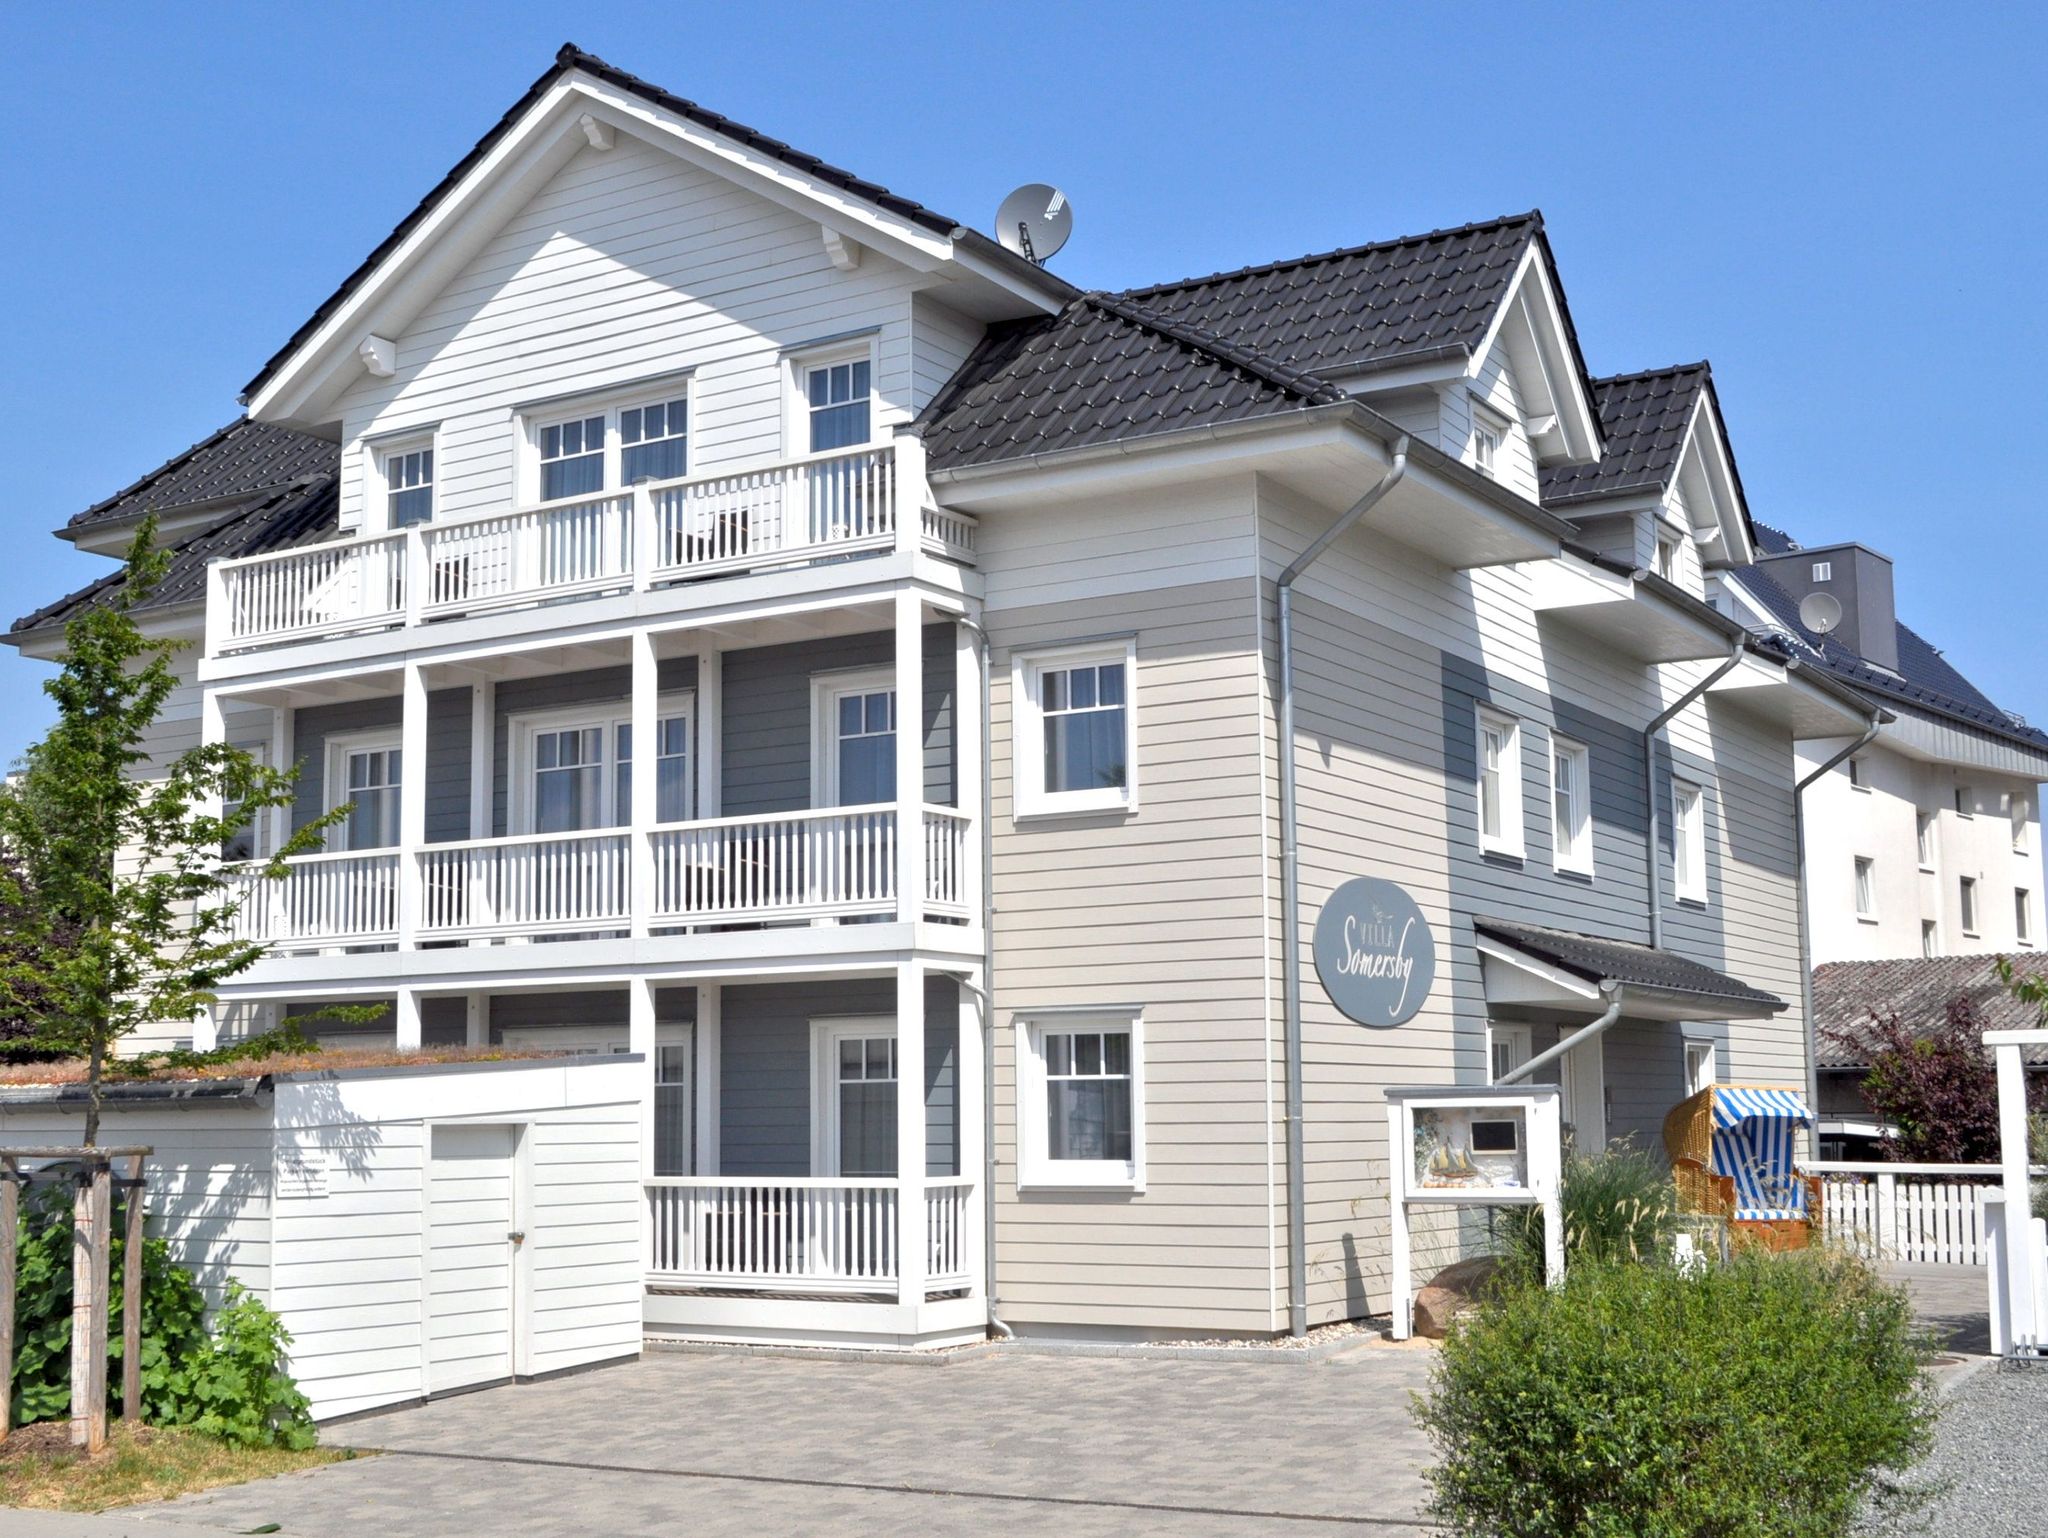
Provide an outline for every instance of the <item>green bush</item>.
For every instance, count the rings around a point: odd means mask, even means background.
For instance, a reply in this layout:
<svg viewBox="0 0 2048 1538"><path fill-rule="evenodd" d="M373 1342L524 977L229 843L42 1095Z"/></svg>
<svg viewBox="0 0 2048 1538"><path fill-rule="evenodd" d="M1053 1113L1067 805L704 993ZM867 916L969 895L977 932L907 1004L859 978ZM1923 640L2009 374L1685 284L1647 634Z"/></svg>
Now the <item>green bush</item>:
<svg viewBox="0 0 2048 1538"><path fill-rule="evenodd" d="M312 1447L315 1437L307 1402L283 1367L288 1337L278 1318L234 1282L210 1338L205 1328L203 1295L191 1276L175 1263L162 1239L145 1239L143 1250L141 1377L144 1420L151 1425L189 1426L246 1446ZM68 1183L50 1180L31 1186L20 1215L15 1373L12 1412L16 1424L69 1417L72 1284L72 1191ZM120 1409L124 1326L122 1274L125 1245L118 1224L110 1255L109 1409Z"/></svg>
<svg viewBox="0 0 2048 1538"><path fill-rule="evenodd" d="M1796 1255L1740 1254L1731 1263L1684 1272L1669 1264L1581 1263L1555 1291L1523 1280L1452 1329L1415 1414L1442 1456L1431 1478L1434 1513L1450 1533L1483 1538L1835 1538L1849 1532L1864 1499L1903 1500L1884 1476L1925 1455L1934 1415L1931 1391L1919 1373L1926 1346L1914 1333L1907 1301L1854 1258L1811 1251Z"/></svg>
<svg viewBox="0 0 2048 1538"><path fill-rule="evenodd" d="M1567 1266L1582 1262L1618 1262L1659 1258L1670 1252L1679 1219L1676 1190L1667 1168L1658 1160L1623 1143L1598 1154L1568 1153L1562 1166L1560 1195ZM1496 1243L1506 1271L1527 1280L1543 1275L1544 1219L1540 1207L1503 1209L1495 1228Z"/></svg>

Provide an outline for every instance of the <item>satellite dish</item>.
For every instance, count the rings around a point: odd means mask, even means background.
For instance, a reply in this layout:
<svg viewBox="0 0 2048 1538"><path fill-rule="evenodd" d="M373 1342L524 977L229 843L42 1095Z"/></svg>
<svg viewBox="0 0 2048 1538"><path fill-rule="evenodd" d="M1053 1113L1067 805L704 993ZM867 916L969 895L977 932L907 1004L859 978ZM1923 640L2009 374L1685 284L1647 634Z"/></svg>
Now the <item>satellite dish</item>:
<svg viewBox="0 0 2048 1538"><path fill-rule="evenodd" d="M997 234L1002 246L1036 264L1042 265L1062 248L1072 232L1072 208L1064 193L1050 185L1033 183L1019 187L1002 202L997 215Z"/></svg>
<svg viewBox="0 0 2048 1538"><path fill-rule="evenodd" d="M1824 636L1840 625L1843 614L1842 603L1832 594L1816 591L1805 596L1800 602L1798 612L1801 625L1812 634Z"/></svg>

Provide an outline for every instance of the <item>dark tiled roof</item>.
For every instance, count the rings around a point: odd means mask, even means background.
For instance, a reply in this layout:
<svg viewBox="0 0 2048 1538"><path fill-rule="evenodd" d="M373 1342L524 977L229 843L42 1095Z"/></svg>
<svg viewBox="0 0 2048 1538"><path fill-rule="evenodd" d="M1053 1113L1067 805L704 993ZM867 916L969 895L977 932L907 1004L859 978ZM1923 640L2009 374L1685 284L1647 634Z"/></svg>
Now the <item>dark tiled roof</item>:
<svg viewBox="0 0 2048 1538"><path fill-rule="evenodd" d="M1341 391L1226 340L1163 317L1119 295L1088 294L1068 305L1056 316L994 327L919 420L929 462L935 470L1009 460L1056 448L1069 448L1257 417L1346 399Z"/></svg>
<svg viewBox="0 0 2048 1538"><path fill-rule="evenodd" d="M1964 996L1974 1005L1980 1029L2032 1029L2041 1023L2034 1007L2015 1000L1997 976L1995 954L1828 963L1813 968L1813 998L1817 1068L1837 1070L1865 1068L1865 1054L1833 1038L1829 1030L1849 1027L1872 1016L1897 1014L1917 1035L1927 1033L1942 1023L1949 1001ZM2041 972L2045 967L2039 955L2022 952L2007 957L2023 972ZM2024 1049L2031 1062L2048 1062L2048 1045Z"/></svg>
<svg viewBox="0 0 2048 1538"><path fill-rule="evenodd" d="M1484 337L1526 247L1543 236L1540 211L1127 291L1126 296L1161 315L1234 340L1262 356L1301 370L1325 375L1411 360L1452 349L1473 350Z"/></svg>
<svg viewBox="0 0 2048 1538"><path fill-rule="evenodd" d="M120 491L69 519L67 529L92 528L133 520L151 511L162 513L239 498L246 500L335 473L339 452L335 443L284 428L245 419L235 420Z"/></svg>
<svg viewBox="0 0 2048 1538"><path fill-rule="evenodd" d="M338 530L338 477L330 473L309 484L277 490L251 507L240 509L172 547L171 558L161 583L134 611L142 614L205 602L207 566L212 560L258 554L333 538ZM62 625L82 608L113 596L123 580L123 570L114 570L90 584L12 623L11 635Z"/></svg>
<svg viewBox="0 0 2048 1538"><path fill-rule="evenodd" d="M1787 1007L1782 999L1704 965L1660 948L1484 917L1474 920L1476 929L1548 963L1593 982L1608 981L1773 1011Z"/></svg>
<svg viewBox="0 0 2048 1538"><path fill-rule="evenodd" d="M1868 693L1941 715L2008 739L2034 751L2048 750L2048 734L2003 710L1961 675L1932 644L1903 623L1897 624L1898 673L1873 665L1847 648L1840 635L1824 638L1807 631L1800 621L1797 602L1764 568L1745 567L1730 572L1790 635L1790 653L1818 663ZM1801 548L1787 534L1760 522L1755 527L1760 554L1782 554Z"/></svg>
<svg viewBox="0 0 2048 1538"><path fill-rule="evenodd" d="M1642 492L1662 493L1675 473L1701 393L1711 388L1709 365L1702 362L1651 371L1593 380L1592 388L1606 443L1606 453L1593 464L1546 467L1542 472L1542 500L1549 505Z"/></svg>
<svg viewBox="0 0 2048 1538"><path fill-rule="evenodd" d="M851 194L939 234L950 235L962 228L959 222L680 96L648 83L571 44L563 44L553 64L289 338L242 391L245 400L257 392L290 355L298 349L467 174L566 73L580 70L771 158L808 177Z"/></svg>

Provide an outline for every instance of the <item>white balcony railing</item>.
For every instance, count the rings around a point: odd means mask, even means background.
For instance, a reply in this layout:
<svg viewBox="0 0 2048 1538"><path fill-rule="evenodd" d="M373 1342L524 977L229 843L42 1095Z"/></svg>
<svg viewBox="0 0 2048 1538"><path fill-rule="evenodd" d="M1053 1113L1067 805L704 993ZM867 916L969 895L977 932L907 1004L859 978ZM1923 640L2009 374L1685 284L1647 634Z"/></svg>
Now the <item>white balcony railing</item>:
<svg viewBox="0 0 2048 1538"><path fill-rule="evenodd" d="M966 1177L933 1178L926 1182L926 1232L929 1255L927 1267L928 1285L936 1289L967 1284L971 1277L973 1246L981 1241L971 1230L973 1179Z"/></svg>
<svg viewBox="0 0 2048 1538"><path fill-rule="evenodd" d="M623 929L630 921L630 834L614 831L537 835L430 845L419 851L422 892L420 936L432 940Z"/></svg>
<svg viewBox="0 0 2048 1538"><path fill-rule="evenodd" d="M968 564L974 557L977 525L971 516L924 505L921 474L907 485L895 444L834 451L714 474L685 477L465 519L216 563L209 569L208 655L402 625L892 548L901 523L926 551Z"/></svg>
<svg viewBox="0 0 2048 1538"><path fill-rule="evenodd" d="M979 851L970 851L967 838L973 821L967 813L951 808L927 806L922 810L925 836L926 908L931 914L961 918L968 918L969 880L969 860L979 858Z"/></svg>
<svg viewBox="0 0 2048 1538"><path fill-rule="evenodd" d="M898 1215L904 1182L893 1179L682 1177L646 1181L651 1283L780 1292L889 1293L898 1277ZM974 1236L970 1231L972 1178L947 1177L909 1184L923 1187L928 1288L943 1290L971 1285Z"/></svg>
<svg viewBox="0 0 2048 1538"><path fill-rule="evenodd" d="M245 866L228 872L228 899L239 904L230 928L235 940L264 944L285 951L390 943L397 935L400 866L397 851L382 851L323 853L294 857L283 875L269 879L258 866Z"/></svg>
<svg viewBox="0 0 2048 1538"><path fill-rule="evenodd" d="M655 922L718 922L837 917L892 913L896 905L896 809L887 804L668 825L652 831Z"/></svg>

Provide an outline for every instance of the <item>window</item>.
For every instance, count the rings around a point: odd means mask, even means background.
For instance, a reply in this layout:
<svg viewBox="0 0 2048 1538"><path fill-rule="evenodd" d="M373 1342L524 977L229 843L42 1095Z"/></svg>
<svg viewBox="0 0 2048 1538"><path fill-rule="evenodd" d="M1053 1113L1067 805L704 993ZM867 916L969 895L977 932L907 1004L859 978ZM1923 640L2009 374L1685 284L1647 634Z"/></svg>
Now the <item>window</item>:
<svg viewBox="0 0 2048 1538"><path fill-rule="evenodd" d="M1685 1093L1689 1097L1718 1083L1717 1044L1710 1040L1693 1040L1684 1043L1684 1063Z"/></svg>
<svg viewBox="0 0 2048 1538"><path fill-rule="evenodd" d="M1921 948L1923 957L1931 958L1937 955L1939 950L1938 925L1935 920L1921 920Z"/></svg>
<svg viewBox="0 0 2048 1538"><path fill-rule="evenodd" d="M1954 790L1954 810L1958 816L1966 818L1974 817L1974 793L1969 786L1958 785Z"/></svg>
<svg viewBox="0 0 2048 1538"><path fill-rule="evenodd" d="M1656 537L1655 556L1655 573L1665 581L1674 583L1678 580L1679 544L1675 537L1661 533Z"/></svg>
<svg viewBox="0 0 2048 1538"><path fill-rule="evenodd" d="M329 738L325 767L328 778L327 804L331 808L349 804L351 808L337 829L336 849L359 850L395 847L399 843L402 766L397 732Z"/></svg>
<svg viewBox="0 0 2048 1538"><path fill-rule="evenodd" d="M1531 1056L1531 1031L1529 1026L1489 1022L1487 1026L1490 1082L1497 1083Z"/></svg>
<svg viewBox="0 0 2048 1538"><path fill-rule="evenodd" d="M1936 867L1937 840L1936 835L1936 819L1933 813L1922 811L1916 815L1916 830L1919 866L1924 871L1933 871Z"/></svg>
<svg viewBox="0 0 2048 1538"><path fill-rule="evenodd" d="M1877 912L1874 885L1874 859L1859 856L1854 858L1854 880L1855 912L1860 921L1876 922Z"/></svg>
<svg viewBox="0 0 2048 1538"><path fill-rule="evenodd" d="M897 1045L895 1021L884 1018L814 1021L814 1119L813 1174L829 1177L894 1178L897 1173Z"/></svg>
<svg viewBox="0 0 2048 1538"><path fill-rule="evenodd" d="M1024 1186L1112 1186L1142 1190L1144 1184L1142 1046L1140 1022L1131 1016L1057 1015L1041 1021L1019 1022L1019 1181Z"/></svg>
<svg viewBox="0 0 2048 1538"><path fill-rule="evenodd" d="M1515 719L1482 709L1478 718L1478 754L1477 795L1480 844L1483 852L1519 857L1523 851L1521 799L1520 725Z"/></svg>
<svg viewBox="0 0 2048 1538"><path fill-rule="evenodd" d="M816 744L814 751L813 792L818 806L857 806L893 802L896 798L896 698L890 669L820 675L813 680Z"/></svg>
<svg viewBox="0 0 2048 1538"><path fill-rule="evenodd" d="M2030 891L2026 888L2015 888L2014 893L2015 933L2018 944L2032 944L2031 905Z"/></svg>
<svg viewBox="0 0 2048 1538"><path fill-rule="evenodd" d="M605 489L605 416L595 415L542 426L538 436L540 455L540 500L547 501L590 494Z"/></svg>
<svg viewBox="0 0 2048 1538"><path fill-rule="evenodd" d="M871 362L865 354L857 358L806 365L802 369L808 451L818 453L865 444L871 440Z"/></svg>
<svg viewBox="0 0 2048 1538"><path fill-rule="evenodd" d="M657 720L656 787L655 819L659 824L687 820L692 790L689 754L689 721L687 715L666 715ZM617 751L616 820L623 825L631 819L632 730L630 722L621 722L614 729Z"/></svg>
<svg viewBox="0 0 2048 1538"><path fill-rule="evenodd" d="M687 399L678 397L667 401L623 409L619 415L621 454L621 485L630 486L644 479L663 480L679 478L687 475Z"/></svg>
<svg viewBox="0 0 2048 1538"><path fill-rule="evenodd" d="M431 521L434 509L434 449L429 444L386 450L381 457L382 475L386 496L386 523L388 528L397 529Z"/></svg>
<svg viewBox="0 0 2048 1538"><path fill-rule="evenodd" d="M1674 886L1677 897L1683 900L1705 901L1707 894L1705 859L1704 797L1700 786L1675 779L1672 783L1673 812Z"/></svg>
<svg viewBox="0 0 2048 1538"><path fill-rule="evenodd" d="M1975 936L1978 930L1977 895L1977 883L1975 878L1961 876L1959 913L1961 928L1966 935Z"/></svg>
<svg viewBox="0 0 2048 1538"><path fill-rule="evenodd" d="M1134 682L1136 642L1129 640L1017 658L1013 666L1013 698L1018 702L1015 725L1015 816L1096 811L1128 812L1136 807Z"/></svg>
<svg viewBox="0 0 2048 1538"><path fill-rule="evenodd" d="M602 805L605 731L600 727L575 727L535 732L533 739L533 769L532 832L544 834L594 828L607 823Z"/></svg>
<svg viewBox="0 0 2048 1538"><path fill-rule="evenodd" d="M1472 458L1474 467L1489 475L1495 474L1498 455L1503 442L1503 434L1500 428L1481 418L1475 417L1472 435Z"/></svg>
<svg viewBox="0 0 2048 1538"><path fill-rule="evenodd" d="M1822 583L1831 581L1832 577L1831 561L1819 561L1812 564L1812 581L1816 583Z"/></svg>
<svg viewBox="0 0 2048 1538"><path fill-rule="evenodd" d="M1589 752L1585 747L1554 735L1552 747L1553 797L1553 855L1555 869L1592 874L1593 862L1589 805L1590 799Z"/></svg>
<svg viewBox="0 0 2048 1538"><path fill-rule="evenodd" d="M1859 757L1851 757L1846 762L1845 766L1849 782L1852 788L1868 793L1871 788L1865 778L1863 760Z"/></svg>
<svg viewBox="0 0 2048 1538"><path fill-rule="evenodd" d="M2031 804L2029 798L2022 794L2016 793L2010 797L2009 812L2011 831L2011 845L2014 852L2025 854L2029 848L2028 834L2031 818Z"/></svg>
<svg viewBox="0 0 2048 1538"><path fill-rule="evenodd" d="M511 729L513 772L510 815L516 833L558 833L627 826L630 822L633 746L629 707L622 702L610 707L574 708L514 717ZM692 793L690 747L692 696L684 693L663 696L657 704L656 822L677 822L691 816Z"/></svg>
<svg viewBox="0 0 2048 1538"><path fill-rule="evenodd" d="M695 1174L694 1027L659 1027L656 1049L654 1124L654 1174L658 1177L685 1177Z"/></svg>

